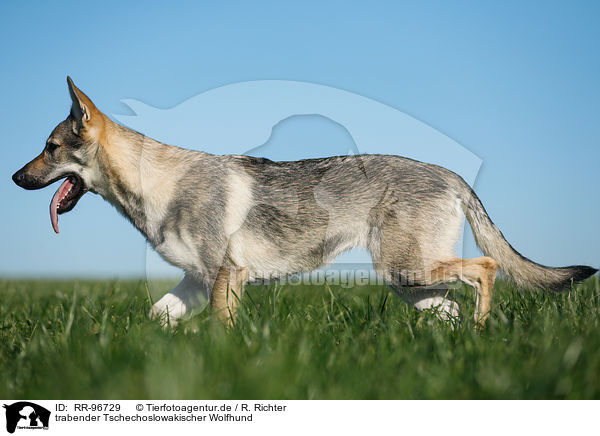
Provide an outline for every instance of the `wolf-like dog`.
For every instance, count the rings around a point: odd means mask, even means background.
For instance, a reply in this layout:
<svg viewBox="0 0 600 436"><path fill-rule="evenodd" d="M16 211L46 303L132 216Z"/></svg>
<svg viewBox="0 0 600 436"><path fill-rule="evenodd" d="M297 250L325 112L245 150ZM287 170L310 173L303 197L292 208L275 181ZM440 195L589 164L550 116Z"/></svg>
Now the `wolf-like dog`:
<svg viewBox="0 0 600 436"><path fill-rule="evenodd" d="M589 266L548 267L532 262L515 251L492 222L474 191L459 175L439 166L391 155L355 155L284 162L239 155L213 155L161 143L111 121L67 78L72 105L69 116L52 131L41 154L13 175L14 183L26 189L39 189L65 178L50 202L51 225L58 234L58 215L70 211L87 191L99 194L129 220L165 260L184 270L185 275L180 284L155 303L150 314L173 324L209 299L221 320L231 325L245 282L313 270L355 246L369 250L376 271L393 290L420 310L440 306L446 317L458 316L458 306L439 285L459 280L474 288L476 300L474 319L481 326L489 315L498 266L522 288L561 291L597 272ZM486 257L458 259L453 249L461 233L463 214L469 221L477 243Z"/></svg>

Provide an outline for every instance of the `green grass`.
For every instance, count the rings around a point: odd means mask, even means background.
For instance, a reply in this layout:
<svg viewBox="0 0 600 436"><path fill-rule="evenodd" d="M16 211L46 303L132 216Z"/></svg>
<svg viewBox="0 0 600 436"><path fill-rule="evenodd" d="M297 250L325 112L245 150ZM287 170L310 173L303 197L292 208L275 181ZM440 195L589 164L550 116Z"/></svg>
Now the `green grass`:
<svg viewBox="0 0 600 436"><path fill-rule="evenodd" d="M206 312L171 331L146 318L150 305L145 282L0 281L0 397L43 399L136 399L149 398L190 399L199 398L222 399L365 399L600 398L600 292L597 278L592 278L571 292L558 295L519 292L502 281L498 283L493 312L486 330L479 332L472 327L473 295L467 288L457 291L465 320L460 328L452 330L429 313L420 313L405 305L383 287L342 288L285 286L249 287L234 329L226 330Z"/></svg>

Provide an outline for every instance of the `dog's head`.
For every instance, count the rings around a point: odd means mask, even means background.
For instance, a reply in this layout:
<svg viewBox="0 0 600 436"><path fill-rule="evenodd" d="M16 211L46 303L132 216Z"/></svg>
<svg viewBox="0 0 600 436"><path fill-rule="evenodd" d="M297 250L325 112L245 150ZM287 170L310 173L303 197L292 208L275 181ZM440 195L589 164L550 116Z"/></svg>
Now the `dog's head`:
<svg viewBox="0 0 600 436"><path fill-rule="evenodd" d="M71 79L67 77L68 87L72 102L70 114L66 119L56 126L50 135L41 154L27 164L13 175L13 181L22 188L30 190L41 189L61 179L65 179L53 197L50 206L50 211L53 228L58 234L58 225L57 214L63 214L73 209L81 197L89 190L93 188L95 180L98 176L96 157L99 144L98 140L102 133L106 118L95 106L89 98L75 86Z"/></svg>

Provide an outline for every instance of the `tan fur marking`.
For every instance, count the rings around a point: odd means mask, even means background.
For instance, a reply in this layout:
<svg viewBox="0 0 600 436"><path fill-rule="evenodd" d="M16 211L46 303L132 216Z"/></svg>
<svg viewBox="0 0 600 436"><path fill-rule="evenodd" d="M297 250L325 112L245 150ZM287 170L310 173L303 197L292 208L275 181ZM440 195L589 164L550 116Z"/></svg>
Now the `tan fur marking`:
<svg viewBox="0 0 600 436"><path fill-rule="evenodd" d="M104 180L106 194L110 197L119 192L127 192L145 199L145 210L148 226L148 231L151 235L158 230L152 226L159 222L167 211L167 206L173 194L177 180L174 174L184 174L189 164L181 155L182 150L176 147L163 144L141 135L132 137L136 133L128 132L102 114L100 114L104 119L103 127L97 139L99 146L98 160L103 172L106 176Z"/></svg>
<svg viewBox="0 0 600 436"><path fill-rule="evenodd" d="M225 268L221 268L215 281L211 295L211 306L221 321L227 326L232 326L237 310L238 305L243 295L245 283L248 276L248 272L247 268L235 268L231 269Z"/></svg>
<svg viewBox="0 0 600 436"><path fill-rule="evenodd" d="M439 262L436 268L431 271L431 283L439 283L460 280L474 287L476 295L476 306L474 316L475 321L480 327L484 326L490 312L494 289L494 284L498 266L496 261L489 257L481 257L473 259L450 259L446 261Z"/></svg>
<svg viewBox="0 0 600 436"><path fill-rule="evenodd" d="M42 153L30 162L27 169L29 173L32 173L38 171L42 172L46 170L48 164L46 161L46 155L43 151Z"/></svg>

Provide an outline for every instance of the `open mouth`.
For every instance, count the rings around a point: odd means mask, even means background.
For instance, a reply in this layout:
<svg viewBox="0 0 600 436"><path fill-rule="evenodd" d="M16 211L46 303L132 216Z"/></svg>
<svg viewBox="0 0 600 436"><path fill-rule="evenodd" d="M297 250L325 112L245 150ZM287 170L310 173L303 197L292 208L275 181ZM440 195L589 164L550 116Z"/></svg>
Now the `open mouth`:
<svg viewBox="0 0 600 436"><path fill-rule="evenodd" d="M60 186L54 195L50 204L50 212L52 227L57 234L59 233L58 222L58 214L63 214L73 209L79 200L87 190L82 179L78 176L73 174L68 176Z"/></svg>

